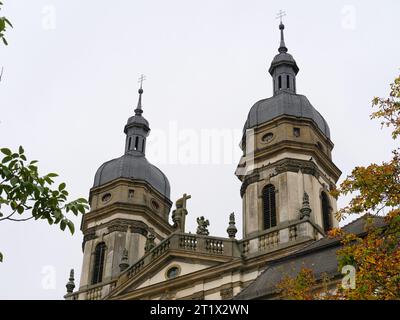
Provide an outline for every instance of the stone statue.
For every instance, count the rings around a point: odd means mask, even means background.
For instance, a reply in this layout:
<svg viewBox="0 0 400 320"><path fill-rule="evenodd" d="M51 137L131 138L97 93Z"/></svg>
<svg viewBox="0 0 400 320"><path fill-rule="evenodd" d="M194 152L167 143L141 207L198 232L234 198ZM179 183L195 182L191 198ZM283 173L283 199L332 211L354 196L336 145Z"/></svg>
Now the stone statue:
<svg viewBox="0 0 400 320"><path fill-rule="evenodd" d="M235 225L235 217L233 212L232 212L229 217L229 225L227 229L227 231L229 238L235 238L235 236L238 230L237 229Z"/></svg>
<svg viewBox="0 0 400 320"><path fill-rule="evenodd" d="M153 249L156 245L155 243L155 239L156 237L151 233L149 233L146 240L145 247L145 253L147 253Z"/></svg>
<svg viewBox="0 0 400 320"><path fill-rule="evenodd" d="M197 218L197 223L198 225L196 233L199 235L209 235L209 232L207 228L210 224L208 219L207 221L203 216Z"/></svg>
<svg viewBox="0 0 400 320"><path fill-rule="evenodd" d="M186 201L192 197L190 196L185 193L182 198L181 198L176 201L176 208L172 213L172 219L174 224L174 228L182 232L185 232L185 219L188 212L186 208Z"/></svg>

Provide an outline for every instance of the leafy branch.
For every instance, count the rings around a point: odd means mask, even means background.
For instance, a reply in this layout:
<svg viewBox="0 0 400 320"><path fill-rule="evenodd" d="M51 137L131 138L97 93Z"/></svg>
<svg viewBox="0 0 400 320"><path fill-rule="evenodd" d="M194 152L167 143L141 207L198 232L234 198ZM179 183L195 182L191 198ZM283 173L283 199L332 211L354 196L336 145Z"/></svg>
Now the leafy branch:
<svg viewBox="0 0 400 320"><path fill-rule="evenodd" d="M49 173L43 176L39 175L37 164L36 160L28 162L23 149L20 145L18 152L13 152L7 148L0 149L0 151L3 155L0 165L0 222L7 220L15 222L21 222L31 220L46 220L49 225L59 225L60 229L64 231L67 227L72 235L75 230L73 222L66 217L65 213L71 212L76 216L80 213L84 214L89 207L86 199L80 198L67 203L68 192L65 183L61 183L55 188L51 187L54 183L54 178L58 176L56 173ZM30 213L30 217L22 217L23 213ZM11 209L11 211L5 214L4 208ZM20 218L16 218L16 214L20 215ZM0 254L0 262L2 257Z"/></svg>

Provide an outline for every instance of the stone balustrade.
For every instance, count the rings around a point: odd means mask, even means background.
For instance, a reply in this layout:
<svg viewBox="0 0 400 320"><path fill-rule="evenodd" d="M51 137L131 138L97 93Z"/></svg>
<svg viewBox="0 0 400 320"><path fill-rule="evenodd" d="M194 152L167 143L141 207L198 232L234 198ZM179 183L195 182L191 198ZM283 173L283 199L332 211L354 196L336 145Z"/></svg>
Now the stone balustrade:
<svg viewBox="0 0 400 320"><path fill-rule="evenodd" d="M201 254L225 257L240 257L240 252L238 242L234 239L204 236L195 234L175 233L170 236L161 242L142 258L128 268L125 272L128 279L134 276L140 272L147 266L151 264L155 260L167 253L171 251L188 253L189 252L194 252L199 255Z"/></svg>
<svg viewBox="0 0 400 320"><path fill-rule="evenodd" d="M264 253L270 251L274 251L286 246L292 245L296 242L301 242L309 240L319 239L323 235L323 231L310 220L307 217L306 219L289 221L281 223L279 226L271 228L265 231L248 238L239 241L239 245L241 249L242 254L246 256L249 255L255 255Z"/></svg>
<svg viewBox="0 0 400 320"><path fill-rule="evenodd" d="M100 283L98 284L92 285L83 290L78 291L70 294L65 295L64 298L67 300L99 300L106 296L110 291L114 289L117 283L117 281L116 280L112 280L104 283Z"/></svg>

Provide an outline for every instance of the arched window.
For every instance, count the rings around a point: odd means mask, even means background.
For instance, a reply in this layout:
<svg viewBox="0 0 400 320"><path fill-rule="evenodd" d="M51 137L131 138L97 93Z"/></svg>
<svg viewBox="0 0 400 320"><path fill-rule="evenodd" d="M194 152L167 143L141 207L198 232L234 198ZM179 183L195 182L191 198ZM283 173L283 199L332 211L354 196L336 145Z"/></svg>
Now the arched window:
<svg viewBox="0 0 400 320"><path fill-rule="evenodd" d="M281 89L282 87L282 78L280 75L278 78L278 88Z"/></svg>
<svg viewBox="0 0 400 320"><path fill-rule="evenodd" d="M104 262L106 246L104 242L98 243L95 249L94 260L93 274L92 279L92 284L95 284L101 282L102 280L104 266Z"/></svg>
<svg viewBox="0 0 400 320"><path fill-rule="evenodd" d="M139 138L140 137L136 136L135 141L135 146L134 150L138 150L139 142Z"/></svg>
<svg viewBox="0 0 400 320"><path fill-rule="evenodd" d="M290 79L288 74L286 77L286 84L288 90L290 87Z"/></svg>
<svg viewBox="0 0 400 320"><path fill-rule="evenodd" d="M128 144L128 150L132 149L131 148L131 143L132 137L129 137Z"/></svg>
<svg viewBox="0 0 400 320"><path fill-rule="evenodd" d="M325 232L329 231L332 227L331 223L330 206L328 197L326 193L322 191L321 196L322 213L323 221L323 227Z"/></svg>
<svg viewBox="0 0 400 320"><path fill-rule="evenodd" d="M146 140L142 139L142 148L141 149L143 150L141 150L143 154L145 151L145 141Z"/></svg>
<svg viewBox="0 0 400 320"><path fill-rule="evenodd" d="M276 226L276 207L275 192L275 188L272 184L268 184L270 185L265 186L262 193L263 203L264 228L264 229L268 229L272 227Z"/></svg>

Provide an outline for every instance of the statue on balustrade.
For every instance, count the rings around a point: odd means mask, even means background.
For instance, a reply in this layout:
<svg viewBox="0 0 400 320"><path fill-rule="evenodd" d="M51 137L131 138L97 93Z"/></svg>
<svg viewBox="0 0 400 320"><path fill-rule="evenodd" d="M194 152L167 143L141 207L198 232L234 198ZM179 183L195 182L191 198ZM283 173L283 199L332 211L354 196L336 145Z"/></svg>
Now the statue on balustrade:
<svg viewBox="0 0 400 320"><path fill-rule="evenodd" d="M181 232L185 232L185 222L186 216L188 212L186 208L186 201L192 197L190 196L185 193L182 198L181 198L176 201L176 208L172 213L173 227L177 230Z"/></svg>
<svg viewBox="0 0 400 320"><path fill-rule="evenodd" d="M210 225L209 220L204 218L204 216L202 216L197 218L197 223L198 225L196 233L199 235L204 235L208 236L209 235L208 226Z"/></svg>

